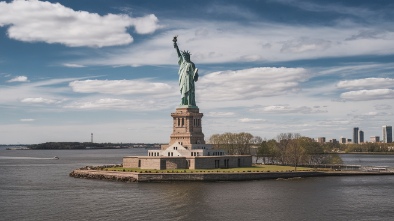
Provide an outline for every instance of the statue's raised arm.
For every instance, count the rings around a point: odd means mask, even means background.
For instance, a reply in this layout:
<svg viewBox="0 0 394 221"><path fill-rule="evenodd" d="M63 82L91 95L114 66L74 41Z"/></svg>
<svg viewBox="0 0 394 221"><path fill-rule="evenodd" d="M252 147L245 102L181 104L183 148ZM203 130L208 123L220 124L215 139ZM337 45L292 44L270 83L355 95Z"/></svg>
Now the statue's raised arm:
<svg viewBox="0 0 394 221"><path fill-rule="evenodd" d="M174 47L176 50L178 55L179 61L178 60L179 68L178 72L179 76L179 87L181 95L181 106L196 107L195 96L195 86L194 82L198 80L198 70L190 59L190 55L191 55L189 51L180 51L177 44L177 36L173 37Z"/></svg>
<svg viewBox="0 0 394 221"><path fill-rule="evenodd" d="M176 50L179 58L180 57L182 56L178 47L177 42L177 37L179 36L174 36L173 39L174 45L174 47Z"/></svg>

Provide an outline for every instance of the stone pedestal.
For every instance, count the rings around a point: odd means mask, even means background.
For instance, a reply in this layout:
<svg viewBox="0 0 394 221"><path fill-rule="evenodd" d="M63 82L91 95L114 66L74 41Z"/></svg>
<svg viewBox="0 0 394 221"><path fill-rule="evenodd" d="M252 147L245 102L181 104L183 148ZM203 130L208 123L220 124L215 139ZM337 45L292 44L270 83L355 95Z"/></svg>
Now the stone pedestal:
<svg viewBox="0 0 394 221"><path fill-rule="evenodd" d="M170 139L169 146L176 142L180 142L184 146L189 146L192 144L205 144L204 138L204 134L202 132L202 120L203 114L199 112L199 107L182 106L177 108L175 113L170 113L173 118L173 130Z"/></svg>

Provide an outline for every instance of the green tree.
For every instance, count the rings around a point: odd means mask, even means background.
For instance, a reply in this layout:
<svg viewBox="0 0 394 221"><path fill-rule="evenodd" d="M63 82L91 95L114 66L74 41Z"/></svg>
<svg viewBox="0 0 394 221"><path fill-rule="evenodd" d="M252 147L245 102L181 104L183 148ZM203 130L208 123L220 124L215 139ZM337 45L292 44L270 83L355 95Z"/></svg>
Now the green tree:
<svg viewBox="0 0 394 221"><path fill-rule="evenodd" d="M282 165L290 164L289 163L289 157L292 157L288 154L294 153L294 148L295 150L299 149L293 146L292 149L293 151L289 150L290 147L296 144L292 144L294 139L301 137L301 135L297 133L282 133L278 135L277 136L277 142L278 140L277 146L279 150L279 160Z"/></svg>
<svg viewBox="0 0 394 221"><path fill-rule="evenodd" d="M297 170L297 166L302 163L305 162L305 150L307 149L304 147L308 145L308 138L304 137L297 137L299 138L292 139L290 143L289 142L289 147L287 150L288 153L287 154L289 160L289 164L294 165L294 169Z"/></svg>
<svg viewBox="0 0 394 221"><path fill-rule="evenodd" d="M210 137L209 142L214 145L215 148L222 149L226 150L229 155L241 155L250 154L250 147L253 143L253 138L254 138L252 134L243 132L239 133L232 133L226 132L228 133L220 134L215 134Z"/></svg>
<svg viewBox="0 0 394 221"><path fill-rule="evenodd" d="M256 163L258 158L262 158L263 159L263 163L266 164L268 157L271 156L271 149L268 142L264 140L258 146L256 156Z"/></svg>
<svg viewBox="0 0 394 221"><path fill-rule="evenodd" d="M316 142L312 139L311 138L303 137L303 146L305 150L306 160L306 162L304 163L311 165L320 164L322 160L324 157L324 150L321 144L317 142Z"/></svg>

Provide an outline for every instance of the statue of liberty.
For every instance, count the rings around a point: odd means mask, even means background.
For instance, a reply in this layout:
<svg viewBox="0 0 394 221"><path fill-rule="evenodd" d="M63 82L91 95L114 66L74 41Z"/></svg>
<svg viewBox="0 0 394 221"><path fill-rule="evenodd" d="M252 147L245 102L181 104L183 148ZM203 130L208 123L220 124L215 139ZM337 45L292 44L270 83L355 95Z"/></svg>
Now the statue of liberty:
<svg viewBox="0 0 394 221"><path fill-rule="evenodd" d="M181 104L179 105L196 106L195 97L195 86L194 81L195 83L198 79L198 70L195 66L195 65L190 59L190 55L191 55L189 51L184 51L180 52L180 51L177 44L177 36L173 37L174 47L176 49L178 56L179 72L178 70L179 78L179 87L181 95Z"/></svg>

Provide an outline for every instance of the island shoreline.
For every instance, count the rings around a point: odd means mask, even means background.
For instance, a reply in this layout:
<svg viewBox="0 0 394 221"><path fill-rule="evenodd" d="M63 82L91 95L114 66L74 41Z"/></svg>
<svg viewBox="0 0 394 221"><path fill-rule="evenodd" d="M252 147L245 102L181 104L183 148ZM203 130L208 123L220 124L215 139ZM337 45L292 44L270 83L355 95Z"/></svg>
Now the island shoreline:
<svg viewBox="0 0 394 221"><path fill-rule="evenodd" d="M76 169L69 174L70 177L79 178L104 180L108 180L126 182L192 182L196 181L201 182L235 181L269 180L276 179L289 179L313 177L345 176L371 176L394 175L394 172L382 171L377 172L353 171L304 171L296 172L298 171L286 172L220 172L198 173L155 173L108 171L100 170Z"/></svg>

